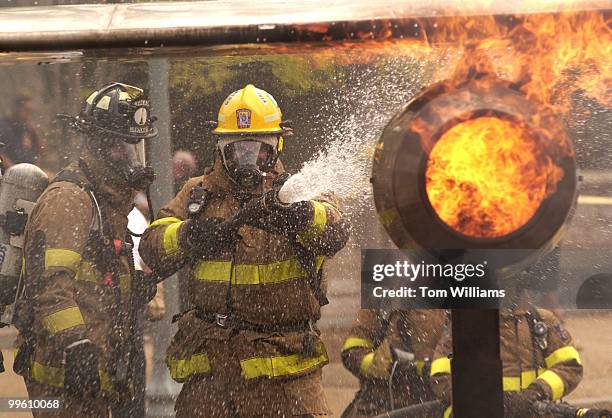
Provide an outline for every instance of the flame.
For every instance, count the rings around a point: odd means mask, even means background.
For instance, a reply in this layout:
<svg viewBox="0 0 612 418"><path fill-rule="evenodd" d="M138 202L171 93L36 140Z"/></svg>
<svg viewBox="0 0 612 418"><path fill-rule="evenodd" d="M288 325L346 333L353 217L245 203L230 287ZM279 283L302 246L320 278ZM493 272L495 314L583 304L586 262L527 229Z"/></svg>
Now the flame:
<svg viewBox="0 0 612 418"><path fill-rule="evenodd" d="M420 138L423 149L430 154L426 174L426 194L441 221L464 235L476 238L500 238L519 230L529 222L547 197L556 191L557 183L566 175L561 167L562 158L573 156L573 149L560 119L570 125L588 117L587 111L612 106L612 17L609 0L583 10L577 0L565 0L550 9L548 0L530 0L516 4L483 0L467 0L457 5L457 9L435 16L377 23L364 32L345 34L351 41L327 43L329 49L311 45L313 66L342 65L365 63L377 66L383 58L410 57L425 63L425 71L447 91L467 85L480 92L500 93L507 108L517 122L491 117L471 118L460 101L470 101L470 94L456 100L427 105L434 110L428 116L410 121L409 130ZM432 121L443 119L441 115L453 115L458 124L445 132L438 142L434 142L440 133L432 132ZM529 101L529 112L521 112L521 101L495 87L500 82ZM596 101L598 106L575 108L577 95ZM505 10L517 10L516 14L501 14L493 9L503 4Z"/></svg>
<svg viewBox="0 0 612 418"><path fill-rule="evenodd" d="M563 170L552 162L539 145L519 123L494 117L479 117L456 125L444 133L430 153L426 170L426 194L437 215L447 225L466 236L477 238L499 238L516 231L529 222L547 196L555 191L555 186L563 175Z"/></svg>
<svg viewBox="0 0 612 418"><path fill-rule="evenodd" d="M457 75L465 74L475 63L471 56L475 51L491 63L491 68L494 75L520 84L521 91L529 97L551 107L557 113L565 113L571 110L573 93L580 92L604 106L612 106L612 14L609 9L578 11L570 0L553 11L546 10L546 0L535 0L524 3L519 15L498 15L493 8L488 16L486 10L489 0L472 0L462 3L460 12L467 14L473 9L479 11L481 15L438 16L408 19L402 22L381 22L368 31L345 34L350 41L326 43L327 49L316 44L300 46L309 50L315 67L329 64L348 65L358 63L375 63L383 57L412 57L420 61L429 62L434 72L433 81L449 78L463 79ZM325 25L320 26L317 31L324 31ZM451 63L442 62L450 56Z"/></svg>

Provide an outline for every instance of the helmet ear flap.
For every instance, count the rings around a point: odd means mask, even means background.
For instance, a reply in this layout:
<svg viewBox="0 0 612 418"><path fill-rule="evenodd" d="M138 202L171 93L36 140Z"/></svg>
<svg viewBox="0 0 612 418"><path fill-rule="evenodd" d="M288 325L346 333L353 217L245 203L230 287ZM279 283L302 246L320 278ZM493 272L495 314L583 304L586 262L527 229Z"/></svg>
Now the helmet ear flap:
<svg viewBox="0 0 612 418"><path fill-rule="evenodd" d="M279 136L278 138L277 149L277 154L281 154L283 148L284 142L283 136Z"/></svg>

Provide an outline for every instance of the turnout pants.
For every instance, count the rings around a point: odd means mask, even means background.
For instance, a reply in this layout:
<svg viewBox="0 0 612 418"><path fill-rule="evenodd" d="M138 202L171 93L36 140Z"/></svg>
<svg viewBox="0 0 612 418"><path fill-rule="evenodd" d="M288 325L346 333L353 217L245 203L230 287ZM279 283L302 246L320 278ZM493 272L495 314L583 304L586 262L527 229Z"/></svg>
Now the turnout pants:
<svg viewBox="0 0 612 418"><path fill-rule="evenodd" d="M308 375L290 379L259 379L255 381L244 381L232 384L227 382L221 382L212 377L195 377L185 382L175 405L176 414L177 418L278 418L301 417L305 418L321 416L327 416L329 411L326 404L321 379L321 371L318 370Z"/></svg>

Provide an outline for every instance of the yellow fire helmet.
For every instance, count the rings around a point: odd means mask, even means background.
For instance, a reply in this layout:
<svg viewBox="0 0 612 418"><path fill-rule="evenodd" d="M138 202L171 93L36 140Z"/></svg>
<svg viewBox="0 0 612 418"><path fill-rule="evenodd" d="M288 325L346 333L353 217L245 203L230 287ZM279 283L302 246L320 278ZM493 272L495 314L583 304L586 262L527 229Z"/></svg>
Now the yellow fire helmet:
<svg viewBox="0 0 612 418"><path fill-rule="evenodd" d="M220 108L218 115L218 123L213 133L220 135L256 135L283 134L288 130L282 126L282 113L275 99L267 92L257 88L253 84L248 84L247 86L230 94L224 101Z"/></svg>

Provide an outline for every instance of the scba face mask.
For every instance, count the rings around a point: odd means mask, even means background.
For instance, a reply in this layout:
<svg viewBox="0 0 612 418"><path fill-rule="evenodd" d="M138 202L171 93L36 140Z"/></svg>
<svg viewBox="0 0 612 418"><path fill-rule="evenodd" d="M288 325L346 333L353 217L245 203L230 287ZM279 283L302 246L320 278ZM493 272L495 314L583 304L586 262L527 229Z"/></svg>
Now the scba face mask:
<svg viewBox="0 0 612 418"><path fill-rule="evenodd" d="M136 190L144 190L154 181L155 177L152 167L146 165L145 148L145 139L137 139L113 138L113 139L102 140L101 149L110 167L118 171L130 187Z"/></svg>
<svg viewBox="0 0 612 418"><path fill-rule="evenodd" d="M231 138L219 140L218 147L223 160L223 164L230 178L243 189L253 189L261 184L266 174L273 170L278 158L278 144L279 140L277 136L249 137Z"/></svg>
<svg viewBox="0 0 612 418"><path fill-rule="evenodd" d="M154 179L153 169L145 164L145 141L151 140L157 136L158 132L153 123L156 118L151 115L149 100L142 89L122 83L113 82L106 85L94 92L87 98L80 114L73 117L66 115L58 115L62 119L68 121L71 127L85 134L89 142L90 149L113 170L112 176L120 175L130 187L137 190L144 190Z"/></svg>

